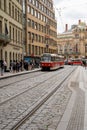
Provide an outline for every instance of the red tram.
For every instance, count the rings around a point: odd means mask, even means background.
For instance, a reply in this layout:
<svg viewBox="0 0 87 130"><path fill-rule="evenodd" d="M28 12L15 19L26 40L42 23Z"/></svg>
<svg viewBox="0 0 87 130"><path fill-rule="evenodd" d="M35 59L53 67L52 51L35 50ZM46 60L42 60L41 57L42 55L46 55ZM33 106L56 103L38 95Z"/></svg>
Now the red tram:
<svg viewBox="0 0 87 130"><path fill-rule="evenodd" d="M42 70L53 70L57 69L61 67L64 67L64 57L56 54L46 53L42 54L41 57L40 66Z"/></svg>
<svg viewBox="0 0 87 130"><path fill-rule="evenodd" d="M73 59L68 61L68 65L82 65L83 63L82 64L82 59Z"/></svg>

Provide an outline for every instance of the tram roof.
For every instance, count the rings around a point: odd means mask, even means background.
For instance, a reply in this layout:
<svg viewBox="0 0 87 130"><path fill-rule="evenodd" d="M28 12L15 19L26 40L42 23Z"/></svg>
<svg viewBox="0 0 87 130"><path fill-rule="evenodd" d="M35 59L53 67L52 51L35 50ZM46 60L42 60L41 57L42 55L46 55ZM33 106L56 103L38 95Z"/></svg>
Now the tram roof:
<svg viewBox="0 0 87 130"><path fill-rule="evenodd" d="M58 57L63 58L63 57L64 56L53 53L43 53L41 56L45 55L54 56Z"/></svg>

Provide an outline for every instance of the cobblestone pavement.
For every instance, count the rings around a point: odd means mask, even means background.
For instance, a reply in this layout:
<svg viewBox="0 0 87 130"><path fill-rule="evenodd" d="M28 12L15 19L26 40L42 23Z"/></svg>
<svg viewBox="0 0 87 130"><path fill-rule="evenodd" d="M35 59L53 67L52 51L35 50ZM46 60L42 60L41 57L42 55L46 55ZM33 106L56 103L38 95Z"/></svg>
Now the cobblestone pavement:
<svg viewBox="0 0 87 130"><path fill-rule="evenodd" d="M85 106L84 108L85 104L85 96L84 91L82 91L79 87L79 83L75 83L76 88L75 89L77 95L76 96L75 102L73 107L70 119L66 130L83 130L84 128L84 120Z"/></svg>
<svg viewBox="0 0 87 130"><path fill-rule="evenodd" d="M20 130L56 130L57 127L64 112L69 99L72 93L72 92L67 86L67 84L65 88L65 84L63 84L63 86L48 100L35 114L32 118L29 118L31 119L27 121L23 126L18 129Z"/></svg>
<svg viewBox="0 0 87 130"><path fill-rule="evenodd" d="M71 91L72 89L73 95L72 93L72 98L69 102L67 106L67 108L58 126L57 130L87 130L87 93L86 88L87 90L87 83L86 85L87 79L87 69L86 71L83 67L79 67L79 68L76 75L75 74L71 80L70 87Z"/></svg>
<svg viewBox="0 0 87 130"><path fill-rule="evenodd" d="M0 89L0 104L1 104L7 100L15 96L16 98L18 94L28 91L30 89L31 89L36 86L40 84L41 83L45 82L45 80L46 80L53 77L57 74L59 73L57 72L51 72L53 73L49 73L45 75L41 75L36 77L37 76L35 76L31 78L30 79L30 75L29 74L28 78L20 82L18 82L14 84L12 84L7 87L7 86L3 88L5 89ZM10 80L16 80L17 82L18 77L16 77L12 79ZM63 71L62 69L60 72L60 75ZM8 83L10 79L8 81L6 78L6 82ZM51 82L54 83L56 82L52 80ZM2 84L4 84L4 80L3 79ZM47 82L49 82L48 80ZM1 86L1 82L0 84Z"/></svg>
<svg viewBox="0 0 87 130"><path fill-rule="evenodd" d="M30 111L32 107L33 106L34 106L36 102L40 100L44 95L48 93L57 85L61 82L62 81L60 81L63 76L63 79L65 75L62 73L61 72L61 76L59 79L59 75L54 76L52 79L47 81L43 84L38 86L38 88L34 88L33 90L27 91L25 92L27 93L24 93L18 97L15 96L15 99L8 100L8 102L4 103L3 104L2 101L3 102L8 98L5 98L5 100L2 92L1 94L3 98L2 97L1 103L2 103L2 105L0 107L0 126L1 130L10 130L13 125L24 116L26 115L26 113ZM6 96L7 93L7 97L10 97L14 95L13 93L18 91L16 89L12 89L14 90L12 91L8 89L4 95ZM33 84L36 85L36 83L41 82L42 79L43 81L43 77L41 80L41 76L38 80L32 80L32 84L31 87ZM30 82L29 83L29 79L26 83L25 87L28 87ZM23 84L24 87L24 84L22 83L21 85L20 83L17 87L21 88L20 87L20 86L22 87L22 84ZM49 73L50 76L52 76L52 73ZM7 88L3 89L3 93L5 91L4 90ZM57 73L56 70L55 73ZM67 74L68 76L68 71ZM47 74L47 76L46 79L48 76ZM20 91L20 89L18 90Z"/></svg>
<svg viewBox="0 0 87 130"><path fill-rule="evenodd" d="M81 67L79 67L77 71L73 77L70 81L70 83L64 87L60 88L60 90L59 90L55 93L53 98L51 97L39 111L35 113L35 115L31 118L33 119L29 118L31 119L25 123L19 130L87 130L87 94L86 89L87 91L87 84L86 86L87 78L86 80L87 74L87 70L83 70L85 69Z"/></svg>
<svg viewBox="0 0 87 130"><path fill-rule="evenodd" d="M27 121L23 126L18 129L21 130L87 130L87 69L86 69L82 67L78 67L77 71L75 73L71 79L69 81L67 85L67 83L62 86L54 95L54 96L49 99L34 115L34 116ZM0 106L0 119L3 119L1 120L0 121L0 126L1 130L10 130L13 125L26 114L27 113L25 113L21 115L21 113L25 111L29 107L30 102L33 103L34 103L32 99L31 101L32 92L32 91L19 99L15 99L14 103L13 104L12 100L6 104L2 106ZM44 91L46 86L43 85L39 87L42 88L42 87L44 88L40 90L35 89L37 92L35 96L38 97L40 93ZM56 81L61 79L62 78L58 79L58 77L56 77L50 82L52 82L52 86L54 86L58 83ZM10 123L10 127L9 125L7 126L12 120L13 117L14 122ZM50 86L49 82L47 82L47 86ZM40 79L36 81L38 82L42 80ZM15 119L18 115L20 115L19 117ZM48 88L46 92L50 90ZM40 97L35 100L34 101L38 100ZM22 100L22 104L21 102ZM67 87L64 87L65 86ZM21 103L18 103L19 102Z"/></svg>

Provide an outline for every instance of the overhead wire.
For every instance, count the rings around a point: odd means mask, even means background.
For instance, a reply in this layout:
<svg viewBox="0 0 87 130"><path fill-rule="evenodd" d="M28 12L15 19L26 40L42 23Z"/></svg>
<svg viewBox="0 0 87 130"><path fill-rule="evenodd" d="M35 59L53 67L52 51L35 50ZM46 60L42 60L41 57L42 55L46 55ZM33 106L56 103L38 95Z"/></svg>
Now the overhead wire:
<svg viewBox="0 0 87 130"><path fill-rule="evenodd" d="M56 8L55 3L54 6L55 10L57 11L60 18L61 24L64 31L64 23L62 17L62 12L61 14L62 10L69 8L77 6L75 7L80 6L81 6L85 4L86 6L87 2L82 2L84 3L80 3L67 6L59 8Z"/></svg>
<svg viewBox="0 0 87 130"><path fill-rule="evenodd" d="M54 4L54 8L57 10L58 16L59 14L61 24L63 29L64 29L64 24L62 19L61 12L62 11L61 8L59 9L56 8Z"/></svg>

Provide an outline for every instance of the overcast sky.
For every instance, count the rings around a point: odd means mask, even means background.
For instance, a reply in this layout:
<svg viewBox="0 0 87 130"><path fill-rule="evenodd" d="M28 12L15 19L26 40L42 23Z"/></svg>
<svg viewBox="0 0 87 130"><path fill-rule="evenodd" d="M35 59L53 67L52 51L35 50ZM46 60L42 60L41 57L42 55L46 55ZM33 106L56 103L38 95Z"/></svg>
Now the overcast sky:
<svg viewBox="0 0 87 130"><path fill-rule="evenodd" d="M65 31L65 24L68 24L68 28L72 27L71 26L71 25L76 24L78 24L78 20L81 20L82 22L86 22L87 25L87 0L53 0L54 4L54 6L56 15L58 30L57 28L58 32L59 33L63 33L61 32Z"/></svg>

